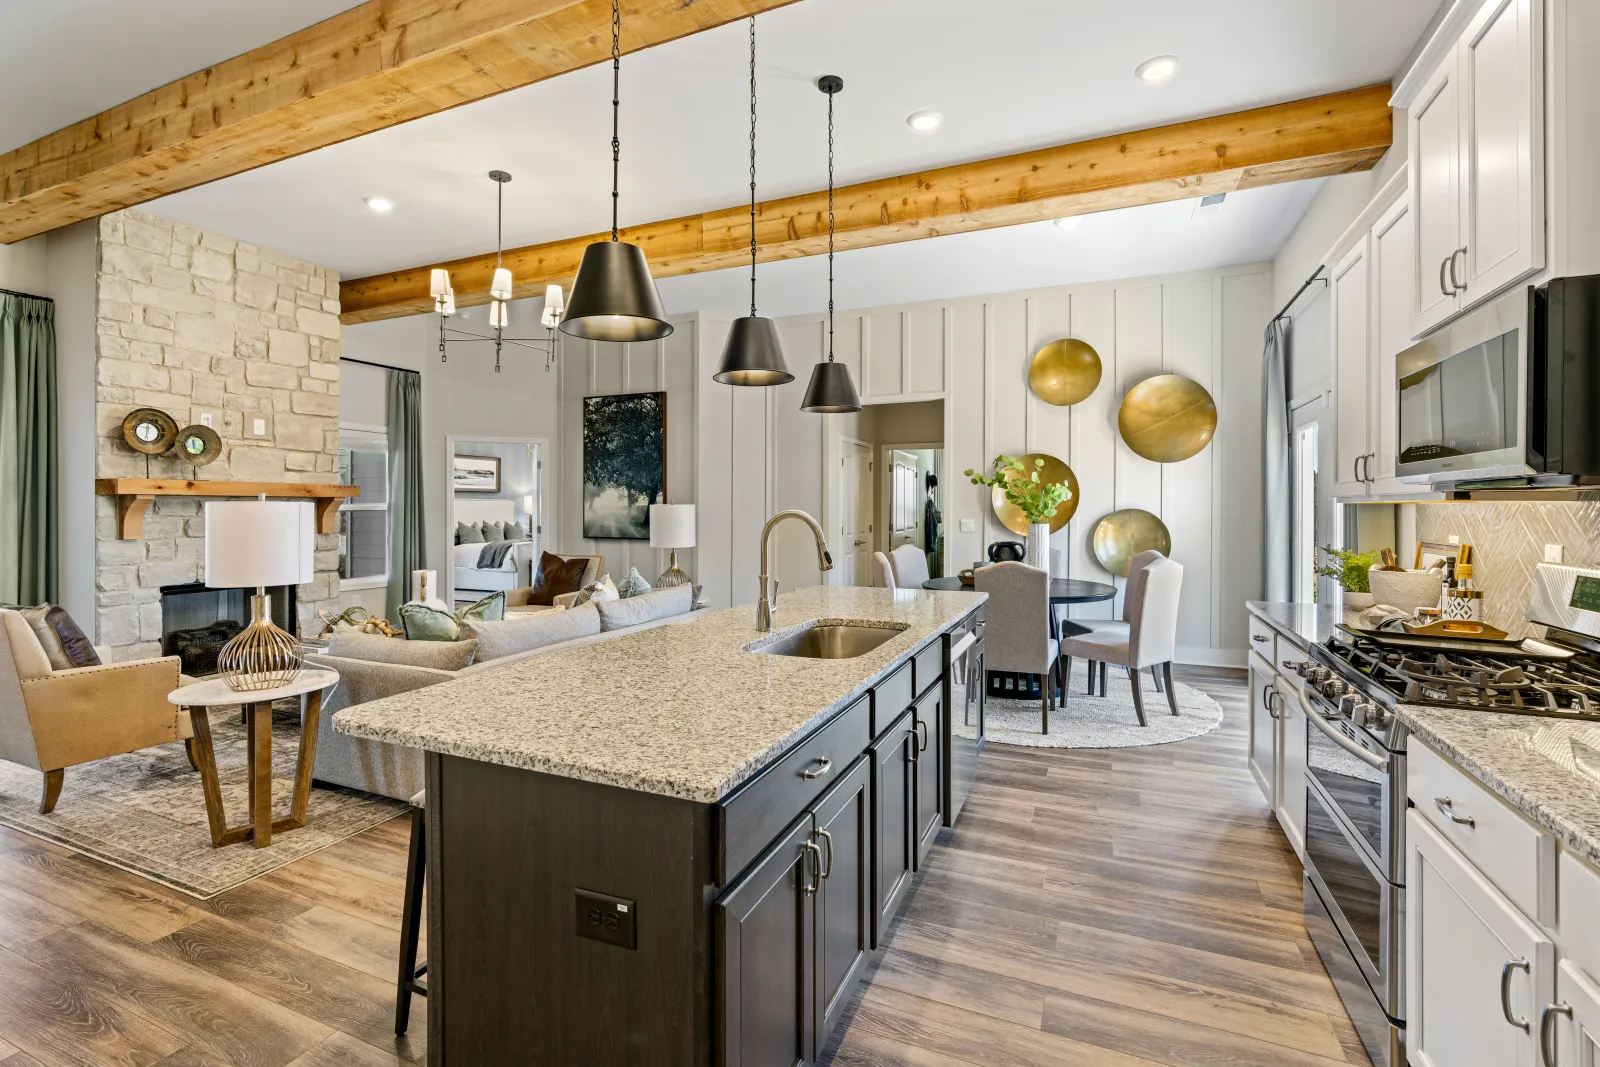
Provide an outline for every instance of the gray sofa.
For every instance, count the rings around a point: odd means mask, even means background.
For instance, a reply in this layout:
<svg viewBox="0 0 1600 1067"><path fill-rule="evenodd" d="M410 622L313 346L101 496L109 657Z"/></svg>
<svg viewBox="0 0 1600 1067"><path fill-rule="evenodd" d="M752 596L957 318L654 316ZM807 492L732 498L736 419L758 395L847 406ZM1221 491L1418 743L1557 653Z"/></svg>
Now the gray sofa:
<svg viewBox="0 0 1600 1067"><path fill-rule="evenodd" d="M313 777L316 781L358 789L406 801L425 789L422 752L342 734L332 729L333 714L341 709L502 667L533 657L554 653L656 627L690 620L693 601L692 587L682 586L621 600L525 615L464 627L462 642L413 642L352 632L334 634L328 653L306 655L306 664L337 670L341 682L325 700L319 727Z"/></svg>

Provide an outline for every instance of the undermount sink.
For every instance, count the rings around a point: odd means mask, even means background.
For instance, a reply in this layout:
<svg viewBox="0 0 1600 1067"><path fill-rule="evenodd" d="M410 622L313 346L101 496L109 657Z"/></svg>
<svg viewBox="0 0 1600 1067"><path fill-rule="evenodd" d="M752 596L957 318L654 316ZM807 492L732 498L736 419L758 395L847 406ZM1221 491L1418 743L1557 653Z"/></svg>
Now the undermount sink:
<svg viewBox="0 0 1600 1067"><path fill-rule="evenodd" d="M747 646L747 650L759 654L818 659L842 660L858 657L884 644L908 628L904 625L874 626L833 623L817 623L778 639L752 646Z"/></svg>

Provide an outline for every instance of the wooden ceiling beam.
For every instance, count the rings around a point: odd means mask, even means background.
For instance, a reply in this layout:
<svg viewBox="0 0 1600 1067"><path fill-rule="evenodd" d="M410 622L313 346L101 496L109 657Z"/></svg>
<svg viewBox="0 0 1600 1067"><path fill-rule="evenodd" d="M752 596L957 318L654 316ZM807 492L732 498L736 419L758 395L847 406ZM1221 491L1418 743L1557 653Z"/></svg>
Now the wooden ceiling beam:
<svg viewBox="0 0 1600 1067"><path fill-rule="evenodd" d="M1389 85L1378 86L844 187L835 191L836 248L853 249L1371 169L1393 141ZM624 228L623 238L644 247L657 279L738 266L749 261L749 207L739 206L688 217ZM341 286L342 321L351 324L433 311L429 290L430 270L438 265L450 269L459 307L485 303L496 256L492 253L343 282ZM815 255L827 249L826 191L817 191L758 204L759 259L769 261ZM585 246L609 233L587 235L505 251L518 298L542 296L546 284L570 285Z"/></svg>
<svg viewBox="0 0 1600 1067"><path fill-rule="evenodd" d="M0 243L8 243L540 81L610 58L611 1L605 0L370 0L322 22L183 78L0 156ZM621 47L631 53L797 1L791 0L625 0Z"/></svg>

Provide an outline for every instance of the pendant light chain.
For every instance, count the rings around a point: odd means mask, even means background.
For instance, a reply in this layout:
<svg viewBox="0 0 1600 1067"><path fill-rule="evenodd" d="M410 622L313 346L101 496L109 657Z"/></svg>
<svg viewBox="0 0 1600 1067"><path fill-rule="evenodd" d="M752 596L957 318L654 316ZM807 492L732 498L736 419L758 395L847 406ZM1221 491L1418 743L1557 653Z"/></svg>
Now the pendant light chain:
<svg viewBox="0 0 1600 1067"><path fill-rule="evenodd" d="M828 94L828 229L829 238L828 247L828 304L829 328L828 363L834 362L834 244L835 236L834 191L834 135L833 92Z"/></svg>
<svg viewBox="0 0 1600 1067"><path fill-rule="evenodd" d="M613 135L611 144L613 157L613 205L611 241L619 242L619 227L618 223L620 168L620 23L620 0L613 0L612 39L613 81Z"/></svg>
<svg viewBox="0 0 1600 1067"><path fill-rule="evenodd" d="M751 201L750 214L751 236L751 318L757 315L756 285L756 273L758 248L757 243L756 154L757 103L756 42L756 21L753 15L749 19L750 62L750 142L749 146L750 164L750 191Z"/></svg>

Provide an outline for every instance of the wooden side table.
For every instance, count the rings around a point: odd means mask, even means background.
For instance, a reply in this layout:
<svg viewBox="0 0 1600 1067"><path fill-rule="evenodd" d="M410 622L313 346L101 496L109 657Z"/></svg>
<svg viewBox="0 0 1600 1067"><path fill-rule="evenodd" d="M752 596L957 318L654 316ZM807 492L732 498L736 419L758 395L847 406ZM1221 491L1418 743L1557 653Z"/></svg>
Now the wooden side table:
<svg viewBox="0 0 1600 1067"><path fill-rule="evenodd" d="M242 692L233 690L219 677L177 688L166 696L169 702L189 710L193 727L196 759L202 779L212 848L249 840L259 849L271 845L273 833L305 827L323 693L339 681L337 671L307 668L289 685L273 689ZM249 822L233 827L227 827L208 716L211 707L240 706L244 709L248 734ZM304 695L300 746L290 816L272 819L272 705L275 700Z"/></svg>

